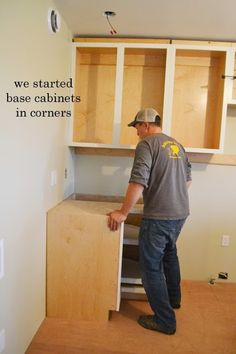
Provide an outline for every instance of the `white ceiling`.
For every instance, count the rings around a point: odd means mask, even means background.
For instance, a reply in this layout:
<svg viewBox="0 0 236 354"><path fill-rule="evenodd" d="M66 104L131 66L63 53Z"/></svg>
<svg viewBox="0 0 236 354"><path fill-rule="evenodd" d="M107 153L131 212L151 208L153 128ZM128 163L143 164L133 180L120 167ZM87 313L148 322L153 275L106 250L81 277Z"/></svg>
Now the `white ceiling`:
<svg viewBox="0 0 236 354"><path fill-rule="evenodd" d="M126 37L182 39L192 39L222 41L236 41L236 0L54 0L58 10L72 32L74 36L87 37L91 36L98 37L111 37L110 33L110 29L105 16L103 15L104 11L109 10L114 11L117 16L109 18L117 33L116 37Z"/></svg>

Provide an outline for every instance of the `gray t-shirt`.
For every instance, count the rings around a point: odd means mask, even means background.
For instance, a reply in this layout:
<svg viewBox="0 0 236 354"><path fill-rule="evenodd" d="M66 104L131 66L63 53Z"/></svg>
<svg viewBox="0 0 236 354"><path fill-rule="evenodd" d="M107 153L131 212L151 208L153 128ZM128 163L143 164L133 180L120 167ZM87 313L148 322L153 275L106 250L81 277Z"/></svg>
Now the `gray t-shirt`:
<svg viewBox="0 0 236 354"><path fill-rule="evenodd" d="M131 175L129 182L139 183L144 186L143 196L144 202L144 217L154 219L181 219L186 218L189 214L189 203L187 187L187 181L191 181L191 166L185 153L184 147L174 139L162 133L158 133L149 136L140 141L137 146Z"/></svg>

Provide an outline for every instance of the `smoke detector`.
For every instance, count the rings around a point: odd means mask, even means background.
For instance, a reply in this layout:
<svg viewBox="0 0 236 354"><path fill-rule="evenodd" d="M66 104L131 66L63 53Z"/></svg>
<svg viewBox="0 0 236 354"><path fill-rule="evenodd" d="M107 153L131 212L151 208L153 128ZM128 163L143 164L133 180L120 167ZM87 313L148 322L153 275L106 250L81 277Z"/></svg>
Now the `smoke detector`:
<svg viewBox="0 0 236 354"><path fill-rule="evenodd" d="M60 31L61 23L61 19L60 15L58 11L54 9L49 9L48 14L48 27L50 32L52 33L56 33Z"/></svg>

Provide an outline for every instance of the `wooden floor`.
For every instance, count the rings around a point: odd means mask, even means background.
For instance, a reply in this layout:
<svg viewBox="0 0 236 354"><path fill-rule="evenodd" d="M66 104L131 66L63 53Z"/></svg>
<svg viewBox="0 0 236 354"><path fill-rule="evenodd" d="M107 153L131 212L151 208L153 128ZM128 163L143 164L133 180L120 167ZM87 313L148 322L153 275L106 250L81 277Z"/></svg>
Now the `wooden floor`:
<svg viewBox="0 0 236 354"><path fill-rule="evenodd" d="M73 322L48 318L44 320L25 354L95 354L211 354L236 354L236 284L218 283L211 285L206 283L185 281L182 285L182 308L176 311L177 321L177 331L175 335L169 336L160 333L147 330L138 325L136 321L139 315L151 313L150 307L146 301L122 300L121 308L119 313L113 312L109 323L83 322Z"/></svg>

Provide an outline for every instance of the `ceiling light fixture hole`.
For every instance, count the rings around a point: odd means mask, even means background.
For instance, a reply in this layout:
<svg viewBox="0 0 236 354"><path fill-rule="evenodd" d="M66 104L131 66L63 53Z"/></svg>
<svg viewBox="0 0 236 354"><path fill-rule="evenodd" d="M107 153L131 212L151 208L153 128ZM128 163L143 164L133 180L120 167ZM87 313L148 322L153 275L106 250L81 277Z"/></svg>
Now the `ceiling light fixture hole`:
<svg viewBox="0 0 236 354"><path fill-rule="evenodd" d="M117 14L115 12L111 11L106 11L102 14L105 16L114 16Z"/></svg>

